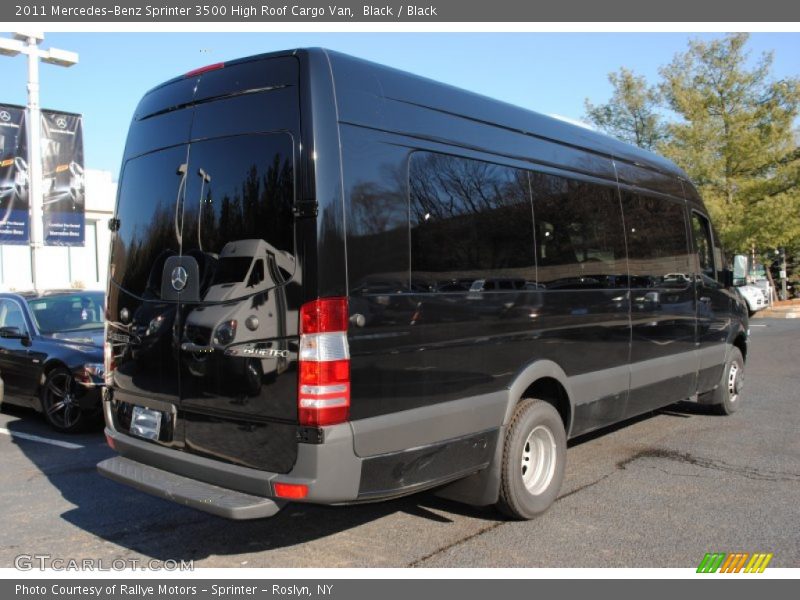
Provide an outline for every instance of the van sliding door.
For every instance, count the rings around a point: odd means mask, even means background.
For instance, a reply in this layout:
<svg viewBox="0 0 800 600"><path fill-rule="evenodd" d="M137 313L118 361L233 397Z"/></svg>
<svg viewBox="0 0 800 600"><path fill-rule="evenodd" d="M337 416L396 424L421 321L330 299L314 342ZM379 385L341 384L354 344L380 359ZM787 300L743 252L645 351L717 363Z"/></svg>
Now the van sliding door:
<svg viewBox="0 0 800 600"><path fill-rule="evenodd" d="M668 197L623 190L621 197L625 222L630 274L632 339L631 354L631 388L626 415L633 416L687 398L694 393L696 364L694 348L695 328L694 288L687 233L685 202Z"/></svg>

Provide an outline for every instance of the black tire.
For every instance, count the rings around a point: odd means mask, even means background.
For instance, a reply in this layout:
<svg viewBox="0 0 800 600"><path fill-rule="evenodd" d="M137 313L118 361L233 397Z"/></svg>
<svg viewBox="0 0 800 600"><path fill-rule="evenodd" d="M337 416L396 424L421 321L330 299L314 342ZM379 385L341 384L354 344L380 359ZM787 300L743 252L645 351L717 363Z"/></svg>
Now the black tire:
<svg viewBox="0 0 800 600"><path fill-rule="evenodd" d="M723 375L717 388L711 393L713 394L711 404L713 409L717 414L726 415L731 415L738 409L741 402L741 394L744 382L744 360L741 352L738 348L734 346L731 351L723 372Z"/></svg>
<svg viewBox="0 0 800 600"><path fill-rule="evenodd" d="M534 399L522 399L517 406L506 433L503 454L499 500L496 506L501 512L514 519L531 519L545 512L557 498L563 480L566 460L566 436L564 425L558 412L553 406L543 401Z"/></svg>
<svg viewBox="0 0 800 600"><path fill-rule="evenodd" d="M86 389L76 383L70 372L62 367L57 367L48 373L40 396L43 415L48 424L54 429L61 432L72 433L82 431L98 419L98 409L88 410L79 407L79 401L86 393Z"/></svg>

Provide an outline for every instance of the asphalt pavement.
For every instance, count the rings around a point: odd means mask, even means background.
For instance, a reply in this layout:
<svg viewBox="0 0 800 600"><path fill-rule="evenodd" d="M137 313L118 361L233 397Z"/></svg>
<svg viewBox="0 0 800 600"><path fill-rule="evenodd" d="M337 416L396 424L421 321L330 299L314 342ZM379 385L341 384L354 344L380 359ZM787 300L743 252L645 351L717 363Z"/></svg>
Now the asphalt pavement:
<svg viewBox="0 0 800 600"><path fill-rule="evenodd" d="M62 558L193 560L195 567L696 567L706 552L773 552L770 568L800 566L800 320L754 318L744 401L739 411L731 417L716 416L696 405L683 403L571 442L566 476L561 496L546 514L530 522L508 522L492 509L478 509L424 494L389 502L347 507L289 506L272 519L234 523L154 498L98 476L94 465L112 454L100 432L71 436L52 433L35 413L6 407L0 417L0 510L4 518L0 534L0 567L12 567L18 555L46 554Z"/></svg>

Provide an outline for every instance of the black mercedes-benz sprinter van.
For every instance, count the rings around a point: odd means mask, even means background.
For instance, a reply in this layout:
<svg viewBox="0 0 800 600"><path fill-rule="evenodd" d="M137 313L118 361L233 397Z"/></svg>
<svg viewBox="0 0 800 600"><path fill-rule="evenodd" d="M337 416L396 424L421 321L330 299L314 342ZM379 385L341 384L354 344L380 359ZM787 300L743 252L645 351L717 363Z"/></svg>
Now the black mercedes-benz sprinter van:
<svg viewBox="0 0 800 600"><path fill-rule="evenodd" d="M495 504L513 518L531 518L552 504L563 480L567 439L681 400L692 399L731 413L740 402L748 330L746 307L732 288L721 249L702 202L684 173L667 160L588 130L426 79L319 48L261 55L195 70L147 92L135 111L126 146L113 229L108 291L105 409L107 442L120 454L99 464L100 473L153 494L232 519L270 516L288 501L345 504L390 498L437 486L443 495L478 505Z"/></svg>

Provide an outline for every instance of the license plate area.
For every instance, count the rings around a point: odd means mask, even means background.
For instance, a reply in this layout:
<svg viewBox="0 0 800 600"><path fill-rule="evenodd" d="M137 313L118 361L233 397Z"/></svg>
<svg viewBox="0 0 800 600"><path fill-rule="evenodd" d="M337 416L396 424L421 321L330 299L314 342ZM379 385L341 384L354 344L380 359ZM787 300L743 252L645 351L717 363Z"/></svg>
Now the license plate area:
<svg viewBox="0 0 800 600"><path fill-rule="evenodd" d="M131 434L135 435L142 438L157 441L160 435L162 420L162 412L139 406L134 406L131 417L131 421L129 430Z"/></svg>

